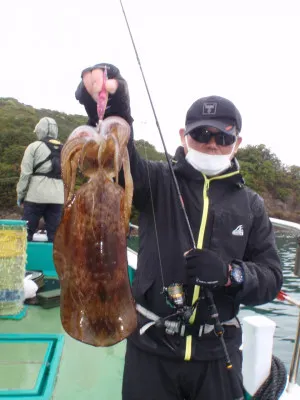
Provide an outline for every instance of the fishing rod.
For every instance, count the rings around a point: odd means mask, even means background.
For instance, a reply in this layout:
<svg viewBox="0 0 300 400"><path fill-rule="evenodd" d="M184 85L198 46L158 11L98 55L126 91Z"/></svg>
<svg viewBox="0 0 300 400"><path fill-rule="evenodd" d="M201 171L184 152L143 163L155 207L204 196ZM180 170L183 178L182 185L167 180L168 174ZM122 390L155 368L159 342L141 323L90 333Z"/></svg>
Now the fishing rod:
<svg viewBox="0 0 300 400"><path fill-rule="evenodd" d="M180 203L181 207L188 230L193 249L196 249L196 244L194 238L189 220L187 214L182 197L179 187L178 182L171 164L170 160L168 156L167 150L162 132L160 126L154 106L150 92L147 83L143 70L135 44L128 20L121 0L120 3L125 20L131 40L137 60L142 76L148 96L158 130L163 146L166 158L176 190Z"/></svg>
<svg viewBox="0 0 300 400"><path fill-rule="evenodd" d="M151 96L143 70L131 31L123 5L122 0L119 0L134 50L146 89L153 113L160 137L163 145L164 151L168 165L181 207L188 230L192 245L192 249L196 249L196 245L190 224L176 177L170 161L164 139L157 116ZM239 379L230 360L223 334L224 334L224 329L219 320L219 315L214 300L212 292L208 288L204 288L204 294L205 294L215 331L221 342L225 354L226 366L228 372L234 398L233 400L240 400L244 399L243 391L239 383ZM175 283L175 297L169 296L170 300L181 299L183 295L181 291L178 294L179 286L182 286ZM163 282L164 282L163 276L162 265L161 270ZM151 190L151 184L150 186L150 192ZM151 199L152 197L152 191L151 193Z"/></svg>

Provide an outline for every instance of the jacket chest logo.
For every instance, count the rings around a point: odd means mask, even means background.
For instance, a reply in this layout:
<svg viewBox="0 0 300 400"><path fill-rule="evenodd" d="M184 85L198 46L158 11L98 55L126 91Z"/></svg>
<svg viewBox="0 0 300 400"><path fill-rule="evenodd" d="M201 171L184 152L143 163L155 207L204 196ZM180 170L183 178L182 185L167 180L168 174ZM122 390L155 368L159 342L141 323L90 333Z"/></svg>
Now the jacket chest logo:
<svg viewBox="0 0 300 400"><path fill-rule="evenodd" d="M232 235L235 236L244 236L244 230L243 225L241 225L237 226L232 232Z"/></svg>

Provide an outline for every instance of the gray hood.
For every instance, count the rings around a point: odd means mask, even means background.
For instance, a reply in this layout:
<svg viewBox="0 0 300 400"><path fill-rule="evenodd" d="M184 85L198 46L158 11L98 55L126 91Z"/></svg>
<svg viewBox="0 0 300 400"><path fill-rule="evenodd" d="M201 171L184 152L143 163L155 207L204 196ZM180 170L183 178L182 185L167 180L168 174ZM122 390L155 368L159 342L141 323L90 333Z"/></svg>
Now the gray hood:
<svg viewBox="0 0 300 400"><path fill-rule="evenodd" d="M48 117L42 117L36 126L34 130L34 133L36 133L38 140L42 140L46 138L47 136L52 138L57 139L58 135L58 129L56 121L52 118Z"/></svg>

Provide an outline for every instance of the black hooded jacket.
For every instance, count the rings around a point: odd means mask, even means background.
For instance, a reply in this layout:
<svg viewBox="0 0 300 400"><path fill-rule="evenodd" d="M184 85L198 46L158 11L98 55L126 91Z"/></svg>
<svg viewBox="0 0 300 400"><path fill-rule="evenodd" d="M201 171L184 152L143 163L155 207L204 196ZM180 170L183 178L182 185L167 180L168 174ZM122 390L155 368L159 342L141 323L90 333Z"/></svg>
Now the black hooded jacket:
<svg viewBox="0 0 300 400"><path fill-rule="evenodd" d="M221 322L228 321L237 315L240 304L251 306L266 303L274 299L282 286L282 272L275 242L275 236L261 197L245 186L236 159L232 161L231 168L220 176L208 178L187 163L183 147L179 147L172 164L179 186L197 247L215 251L227 264L234 260L243 264L245 278L242 287L238 289L230 287L214 290L214 297ZM128 147L134 187L134 205L140 212L138 265L132 289L136 302L158 315L165 317L175 312L167 303L161 289L173 283L185 283L186 275L184 253L192 247L186 225L169 168L167 163L147 161L139 156L134 146L133 131ZM130 338L137 346L146 351L163 356L189 360L205 360L223 358L224 354L219 340L213 332L200 337L196 335L189 337L189 344L186 337L166 334L163 328L151 327L142 337L137 330ZM226 327L224 336L229 353L238 349L241 343L241 329L234 327ZM97 119L94 103L81 83L75 95L86 108L89 114L90 122ZM210 322L206 299L200 299L193 324L197 332L200 325ZM188 288L187 301L191 302L196 293L194 288ZM140 317L140 326L149 321ZM126 120L132 124L131 116Z"/></svg>
<svg viewBox="0 0 300 400"><path fill-rule="evenodd" d="M232 167L222 175L208 178L188 164L185 158L183 147L179 147L173 161L173 167L185 206L197 247L209 249L216 252L225 262L229 263L234 260L242 263L245 275L243 287L239 289L223 288L214 291L214 297L221 322L230 320L238 314L240 304L249 305L257 305L269 302L275 298L282 285L282 272L275 242L275 238L271 223L266 213L262 198L257 194L245 186L236 159L232 163ZM139 157L131 140L130 147L131 171L134 182L134 203L140 212L139 231L140 243L137 272L133 284L133 293L136 301L160 316L170 315L174 311L167 303L162 291L162 274L165 287L173 283L186 281L184 253L191 248L188 232L183 215L167 163L146 161ZM159 328L153 327L142 336L136 333L131 337L139 347L163 355L184 358L186 350L185 338L168 336ZM191 359L211 359L223 357L222 349L217 337L213 334L193 339ZM241 345L241 329L225 328L225 337L229 351L236 349ZM197 326L210 322L207 303L204 298L198 305L194 325ZM153 210L155 211L156 229L154 223ZM191 303L192 291L187 297ZM160 268L159 253L161 258L162 273Z"/></svg>

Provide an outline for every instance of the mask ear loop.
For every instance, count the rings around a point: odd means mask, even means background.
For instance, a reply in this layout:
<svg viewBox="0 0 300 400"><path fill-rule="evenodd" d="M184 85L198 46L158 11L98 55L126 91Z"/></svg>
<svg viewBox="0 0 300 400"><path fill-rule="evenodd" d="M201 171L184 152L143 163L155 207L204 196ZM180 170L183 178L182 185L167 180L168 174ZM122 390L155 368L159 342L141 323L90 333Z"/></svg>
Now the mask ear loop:
<svg viewBox="0 0 300 400"><path fill-rule="evenodd" d="M185 134L184 139L185 139L185 143L188 151L190 150L190 148L188 144L187 138L188 134Z"/></svg>
<svg viewBox="0 0 300 400"><path fill-rule="evenodd" d="M231 158L233 154L235 157L235 149L237 140L233 143L233 147L231 153L229 154L230 162L232 159Z"/></svg>

